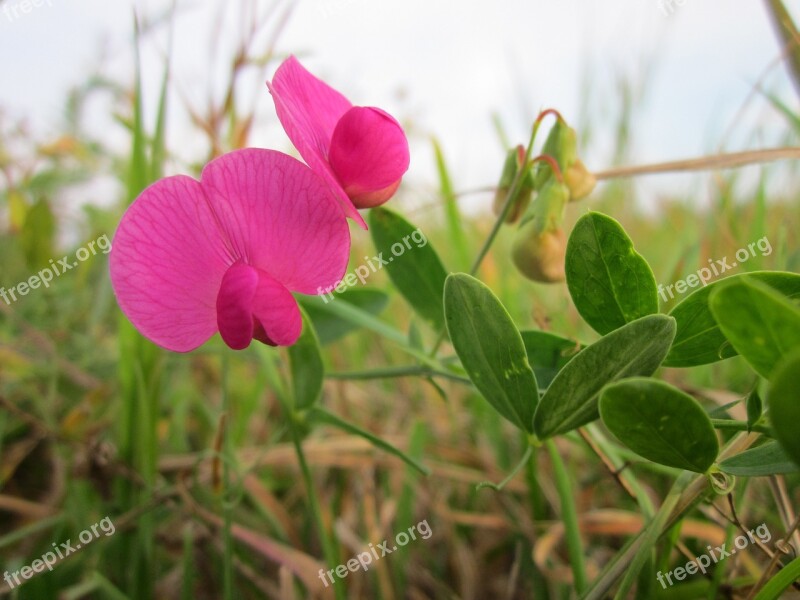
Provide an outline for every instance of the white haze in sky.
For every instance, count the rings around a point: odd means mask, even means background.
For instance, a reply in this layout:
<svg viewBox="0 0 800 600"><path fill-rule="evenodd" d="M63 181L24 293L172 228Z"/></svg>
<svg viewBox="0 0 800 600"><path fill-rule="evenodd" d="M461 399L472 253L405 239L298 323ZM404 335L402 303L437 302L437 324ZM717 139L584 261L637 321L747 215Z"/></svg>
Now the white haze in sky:
<svg viewBox="0 0 800 600"><path fill-rule="evenodd" d="M358 104L382 106L406 124L412 140L412 163L405 195L413 203L425 203L436 184L430 136L440 139L460 191L495 184L504 158L491 117L496 113L513 143L526 142L531 121L542 107L557 107L572 124L591 123L590 131L578 130L586 142L585 161L592 170L610 166L626 80L634 87L630 161L638 163L696 156L720 149L737 150L785 143L788 125L760 94L746 102L756 81L795 108L798 102L783 65L775 64L780 49L762 2L691 0L669 0L563 0L556 2L513 0L299 0L275 45L278 56L296 52L307 67ZM119 0L26 0L0 1L0 105L15 116L26 116L37 134L57 133L67 90L101 66L105 73L128 85L132 80L132 3ZM230 50L239 38L241 9L255 5L262 15L270 1L178 1L179 15L173 46L175 82L196 108L204 107L209 87L220 94L229 72ZM278 123L262 76L253 70L243 98L255 101L258 118L249 144L292 151ZM192 130L179 95L170 96L169 148L180 159L169 165L175 170L186 169L187 161L202 159L205 147ZM146 38L143 56L147 117L152 125L167 44L166 26ZM649 177L637 184L637 199L643 206L660 196L682 190L702 197L696 176ZM87 123L125 149L126 133L99 108L87 116ZM140 15L162 16L172 2L151 0L134 3ZM217 28L224 51L212 60L210 40ZM277 22L273 18L255 47L265 49ZM488 197L477 195L464 200L472 208L486 207ZM269 77L278 64L268 66ZM88 201L115 200L92 197Z"/></svg>

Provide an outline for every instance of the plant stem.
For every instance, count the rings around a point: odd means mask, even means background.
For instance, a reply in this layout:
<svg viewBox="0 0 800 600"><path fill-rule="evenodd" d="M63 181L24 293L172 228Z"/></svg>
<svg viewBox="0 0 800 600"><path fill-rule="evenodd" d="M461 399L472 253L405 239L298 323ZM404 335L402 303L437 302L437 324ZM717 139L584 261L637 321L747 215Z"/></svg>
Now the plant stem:
<svg viewBox="0 0 800 600"><path fill-rule="evenodd" d="M533 126L528 146L527 146L522 167L517 172L511 186L508 191L503 207L500 214L496 220L490 233L480 250L469 272L470 275L475 275L504 223L522 184L531 156L535 139L541 120L537 119Z"/></svg>
<svg viewBox="0 0 800 600"><path fill-rule="evenodd" d="M489 487L497 491L501 491L528 462L533 454L533 446L528 445L526 450L523 456L518 463L512 470L505 479L502 480L498 485L487 481L478 483L475 490L479 490L485 487Z"/></svg>
<svg viewBox="0 0 800 600"><path fill-rule="evenodd" d="M431 368L420 365L408 365L410 366L388 367L379 369L364 371L340 372L334 372L326 374L326 378L341 380L364 380L392 378L411 376L439 377L471 385L471 380L464 376L449 372L436 370Z"/></svg>
<svg viewBox="0 0 800 600"><path fill-rule="evenodd" d="M742 421L723 419L710 419L714 428L722 430L739 431L749 431L758 432L772 437L772 431L768 426L755 424L749 425L746 421Z"/></svg>
<svg viewBox="0 0 800 600"><path fill-rule="evenodd" d="M575 589L580 595L587 588L587 577L584 561L582 540L581 540L575 500L570 479L564 463L553 441L549 439L545 444L549 452L554 472L556 487L561 503L561 517L564 524L567 546L572 569Z"/></svg>
<svg viewBox="0 0 800 600"><path fill-rule="evenodd" d="M227 498L230 488L230 463L234 458L230 436L231 429L230 422L228 383L228 375L229 363L227 355L223 353L222 358L221 381L222 404L221 433L223 443L222 462L223 480L222 499L223 521L223 597L227 600L234 599L233 586L233 550L231 506Z"/></svg>
<svg viewBox="0 0 800 600"><path fill-rule="evenodd" d="M338 564L338 558L334 542L326 529L320 504L302 446L302 442L295 414L290 414L289 419L293 442L306 489L312 513L318 533L326 562L331 567ZM346 600L344 586L334 585L334 592L337 600Z"/></svg>
<svg viewBox="0 0 800 600"><path fill-rule="evenodd" d="M491 231L480 250L468 274L475 276L482 262L492 245L503 224L521 187L528 168L535 140L542 118L553 110L542 112L534 123L528 145L525 152L522 167L518 169L514 179L507 193L503 207L493 226ZM446 326L440 333L429 354L430 358L434 358L446 335Z"/></svg>
<svg viewBox="0 0 800 600"><path fill-rule="evenodd" d="M320 422L332 425L348 433L356 435L365 439L375 446L399 458L418 471L423 475L427 476L431 473L430 469L401 450L375 435L345 420L333 413L320 406L313 406L310 410L309 420L312 422Z"/></svg>
<svg viewBox="0 0 800 600"><path fill-rule="evenodd" d="M619 167L593 173L598 181L612 179L673 172L684 172L728 169L778 160L793 159L800 159L800 148L786 147L781 148L747 151L717 155L645 165Z"/></svg>

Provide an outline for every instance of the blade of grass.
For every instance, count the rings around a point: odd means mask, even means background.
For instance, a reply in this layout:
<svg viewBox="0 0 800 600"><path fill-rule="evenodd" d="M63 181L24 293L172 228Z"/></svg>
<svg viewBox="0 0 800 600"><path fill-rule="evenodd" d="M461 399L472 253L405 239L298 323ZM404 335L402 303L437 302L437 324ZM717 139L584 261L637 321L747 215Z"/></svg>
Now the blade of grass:
<svg viewBox="0 0 800 600"><path fill-rule="evenodd" d="M440 193L443 203L446 220L446 224L451 244L455 251L457 263L457 270L466 269L469 264L469 250L464 231L464 222L458 207L450 175L441 146L435 137L432 141L440 187Z"/></svg>
<svg viewBox="0 0 800 600"><path fill-rule="evenodd" d="M791 17L782 0L766 0L766 5L782 47L782 51L787 61L792 82L799 96L800 94L800 35Z"/></svg>
<svg viewBox="0 0 800 600"><path fill-rule="evenodd" d="M310 409L310 418L312 421L325 423L336 427L346 432L356 435L365 439L375 446L401 459L408 465L414 468L425 476L430 474L430 469L414 459L406 453L371 433L357 426L342 419L336 415L319 406L315 406Z"/></svg>

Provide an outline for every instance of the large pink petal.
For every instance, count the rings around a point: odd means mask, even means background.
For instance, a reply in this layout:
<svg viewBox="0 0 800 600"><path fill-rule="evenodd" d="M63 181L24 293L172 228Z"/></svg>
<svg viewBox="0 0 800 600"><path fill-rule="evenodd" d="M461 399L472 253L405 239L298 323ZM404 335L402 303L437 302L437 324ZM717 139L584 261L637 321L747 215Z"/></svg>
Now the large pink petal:
<svg viewBox="0 0 800 600"><path fill-rule="evenodd" d="M289 290L309 294L316 294L340 281L344 274L349 256L350 240L348 225L330 191L308 167L290 156L273 150L247 149L229 153L210 162L202 171L201 182L213 209L219 227L230 244L232 255L252 266L262 270Z"/></svg>
<svg viewBox="0 0 800 600"><path fill-rule="evenodd" d="M248 347L254 337L265 343L272 345L292 345L301 333L302 321L296 301L288 290L264 272L243 263L236 263L228 269L223 278L217 299L217 317L220 334L224 342L233 349L238 350Z"/></svg>
<svg viewBox="0 0 800 600"><path fill-rule="evenodd" d="M267 83L275 104L277 115L288 136L306 162L331 188L345 214L366 229L366 224L337 180L328 163L328 155L332 136L337 123L341 117L352 105L345 97L307 71L294 56L290 56L281 65L276 72L272 81Z"/></svg>
<svg viewBox="0 0 800 600"><path fill-rule="evenodd" d="M234 261L218 228L200 184L193 179L183 175L164 179L148 187L129 208L122 218L114 238L110 258L110 277L120 308L132 323L143 335L164 348L180 352L189 351L203 344L216 332L216 295L227 266Z"/></svg>
<svg viewBox="0 0 800 600"><path fill-rule="evenodd" d="M377 108L353 107L340 119L333 133L329 155L329 161L334 172L345 191L357 208L369 208L387 201L398 187L401 178L408 168L410 159L408 141L399 123L387 113Z"/></svg>

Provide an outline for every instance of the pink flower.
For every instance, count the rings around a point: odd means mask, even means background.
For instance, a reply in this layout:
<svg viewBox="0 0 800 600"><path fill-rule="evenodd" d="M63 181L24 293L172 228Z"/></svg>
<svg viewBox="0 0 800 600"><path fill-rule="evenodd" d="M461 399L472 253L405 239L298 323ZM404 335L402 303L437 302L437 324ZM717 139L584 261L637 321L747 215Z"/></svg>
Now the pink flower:
<svg viewBox="0 0 800 600"><path fill-rule="evenodd" d="M341 94L308 72L294 56L290 56L277 70L272 82L267 83L274 100L278 117L292 142L308 165L328 183L348 216L365 228L365 223L356 209L374 207L386 202L396 191L409 165L409 150L406 136L397 121L387 113L377 108L355 107Z"/></svg>
<svg viewBox="0 0 800 600"><path fill-rule="evenodd" d="M184 352L197 348L219 331L226 344L235 350L248 347L253 338L270 345L292 345L299 337L303 322L292 292L315 294L338 283L343 276L349 256L350 240L347 224L328 188L306 165L284 154L272 150L246 149L225 154L206 165L199 181L182 175L165 178L145 189L123 216L114 239L110 259L110 276L121 310L143 335L168 350Z"/></svg>

